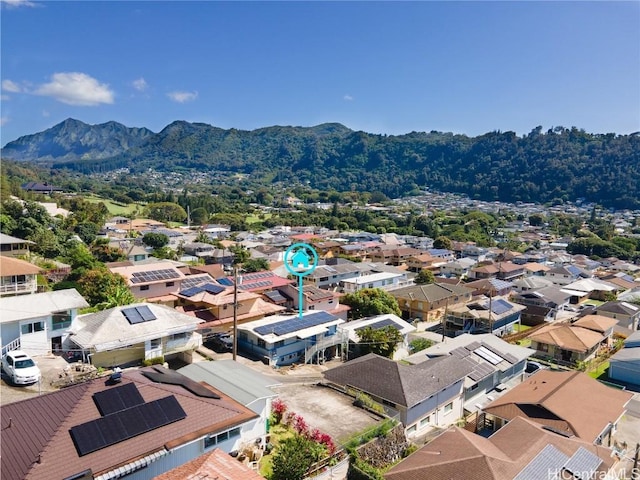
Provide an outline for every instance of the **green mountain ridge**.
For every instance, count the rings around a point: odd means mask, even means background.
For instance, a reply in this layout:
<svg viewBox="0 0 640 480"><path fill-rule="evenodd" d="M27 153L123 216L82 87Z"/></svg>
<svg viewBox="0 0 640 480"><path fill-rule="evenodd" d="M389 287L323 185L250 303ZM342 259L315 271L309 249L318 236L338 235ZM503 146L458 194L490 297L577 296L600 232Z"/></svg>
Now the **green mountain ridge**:
<svg viewBox="0 0 640 480"><path fill-rule="evenodd" d="M556 127L545 132L539 126L520 138L513 132L494 131L476 137L442 132L413 132L403 135L381 135L352 130L338 123L328 123L311 127L273 126L252 130L224 129L205 124L176 121L155 134L145 129L122 130L114 122L93 126L94 130L87 134L82 122L68 120L46 131L11 142L1 151L4 158L48 162L54 167L89 173L127 167L134 173L152 169L165 172L189 170L251 175L252 179L267 184L273 182L306 183L317 189L380 191L391 197L399 197L424 187L467 194L473 198L492 201L555 202L571 201L581 198L614 208L640 208L640 135L592 134L576 128ZM63 147L78 145L96 148L102 138L112 155L83 153ZM48 150L46 133L56 129L56 151ZM27 152L35 152L29 159Z"/></svg>

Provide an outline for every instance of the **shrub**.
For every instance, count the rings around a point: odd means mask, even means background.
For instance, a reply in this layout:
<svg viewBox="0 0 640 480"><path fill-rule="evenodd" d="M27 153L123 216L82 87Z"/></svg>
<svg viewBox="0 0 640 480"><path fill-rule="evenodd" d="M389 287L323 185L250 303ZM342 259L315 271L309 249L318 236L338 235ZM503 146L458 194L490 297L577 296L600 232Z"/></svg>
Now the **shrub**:
<svg viewBox="0 0 640 480"><path fill-rule="evenodd" d="M143 366L149 366L153 365L162 364L164 363L164 359L163 355L158 357L150 358L151 359L146 359L142 361Z"/></svg>
<svg viewBox="0 0 640 480"><path fill-rule="evenodd" d="M287 405L283 401L278 398L272 401L272 412L274 419L274 423L280 423L288 409Z"/></svg>

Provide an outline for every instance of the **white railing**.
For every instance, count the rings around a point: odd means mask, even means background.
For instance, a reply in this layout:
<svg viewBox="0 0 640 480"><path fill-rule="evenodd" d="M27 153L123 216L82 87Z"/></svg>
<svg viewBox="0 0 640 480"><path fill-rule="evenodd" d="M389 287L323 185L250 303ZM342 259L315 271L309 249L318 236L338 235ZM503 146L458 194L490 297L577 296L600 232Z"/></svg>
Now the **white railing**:
<svg viewBox="0 0 640 480"><path fill-rule="evenodd" d="M22 339L18 338L1 348L1 355L3 356L10 351L16 350L20 349L21 345L21 340Z"/></svg>
<svg viewBox="0 0 640 480"><path fill-rule="evenodd" d="M167 340L167 341L164 347L164 355L168 354L183 351L190 350L194 350L202 345L201 335L191 336L187 339L175 340Z"/></svg>
<svg viewBox="0 0 640 480"><path fill-rule="evenodd" d="M348 342L348 336L347 332L342 331L338 331L337 333L329 337L324 337L319 341L315 344L305 349L305 364L312 360L314 355L320 351L330 347Z"/></svg>
<svg viewBox="0 0 640 480"><path fill-rule="evenodd" d="M16 293L27 292L31 292L35 293L37 288L37 282L33 281L34 282L29 282L6 284L0 285L0 294Z"/></svg>

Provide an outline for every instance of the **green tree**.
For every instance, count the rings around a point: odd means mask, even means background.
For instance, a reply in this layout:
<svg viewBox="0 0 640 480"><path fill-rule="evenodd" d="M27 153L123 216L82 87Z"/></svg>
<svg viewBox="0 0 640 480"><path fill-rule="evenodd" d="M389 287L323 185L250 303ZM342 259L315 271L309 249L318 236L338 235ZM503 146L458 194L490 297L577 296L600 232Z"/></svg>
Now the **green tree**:
<svg viewBox="0 0 640 480"><path fill-rule="evenodd" d="M11 235L17 226L17 222L10 216L3 213L4 214L0 214L0 232L5 233L3 234Z"/></svg>
<svg viewBox="0 0 640 480"><path fill-rule="evenodd" d="M152 203L147 206L144 213L150 218L162 222L181 222L185 221L187 214L185 210L178 204L171 202L160 202L156 203Z"/></svg>
<svg viewBox="0 0 640 480"><path fill-rule="evenodd" d="M165 234L154 232L149 232L144 235L142 239L143 243L155 249L164 247L169 244L169 237Z"/></svg>
<svg viewBox="0 0 640 480"><path fill-rule="evenodd" d="M250 253L242 244L236 244L229 247L229 249L232 253L234 257L233 264L236 265L241 265L245 263L250 257Z"/></svg>
<svg viewBox="0 0 640 480"><path fill-rule="evenodd" d="M445 249L450 250L452 247L452 243L450 239L448 237L444 236L440 236L436 238L435 237L433 247L439 249Z"/></svg>
<svg viewBox="0 0 640 480"><path fill-rule="evenodd" d="M384 290L377 288L366 288L356 292L347 294L341 299L341 303L351 306L349 316L353 319L357 319L370 316L388 313L394 314L400 316L401 312L396 298Z"/></svg>
<svg viewBox="0 0 640 480"><path fill-rule="evenodd" d="M91 306L97 306L100 304L108 304L116 298L127 298L123 295L117 293L119 289L125 288L128 290L127 280L121 275L112 273L104 267L100 267L85 272L77 282L78 290Z"/></svg>
<svg viewBox="0 0 640 480"><path fill-rule="evenodd" d="M393 326L390 325L379 329L374 329L370 327L366 327L358 331L359 343L361 350L364 354L373 353L388 358L392 358L395 351L398 345L402 340L402 334Z"/></svg>
<svg viewBox="0 0 640 480"><path fill-rule="evenodd" d="M87 244L91 244L95 239L100 230L99 226L92 222L86 221L77 224L73 231Z"/></svg>
<svg viewBox="0 0 640 480"><path fill-rule="evenodd" d="M423 338L416 338L409 343L410 350L413 354L414 353L421 351L432 346L434 342L430 340Z"/></svg>
<svg viewBox="0 0 640 480"><path fill-rule="evenodd" d="M106 239L98 239L90 246L90 251L99 262L107 263L121 261L127 259L126 255L120 248L114 247L109 245L109 241Z"/></svg>
<svg viewBox="0 0 640 480"><path fill-rule="evenodd" d="M529 224L532 226L542 226L544 223L545 218L543 214L538 213L534 213L529 216Z"/></svg>
<svg viewBox="0 0 640 480"><path fill-rule="evenodd" d="M324 446L299 434L294 434L294 436L282 440L278 445L272 459L272 473L271 480L303 480L306 476L311 466L322 458L326 450Z"/></svg>
<svg viewBox="0 0 640 480"><path fill-rule="evenodd" d="M265 270L269 270L269 261L265 258L250 258L244 262L243 261L242 267L243 271L248 272L256 272Z"/></svg>
<svg viewBox="0 0 640 480"><path fill-rule="evenodd" d="M177 260L177 252L167 246L163 247L157 248L152 252L152 256L156 258L162 259Z"/></svg>
<svg viewBox="0 0 640 480"><path fill-rule="evenodd" d="M415 278L414 282L419 285L427 284L431 284L435 282L435 276L431 270L426 269L422 269Z"/></svg>
<svg viewBox="0 0 640 480"><path fill-rule="evenodd" d="M192 225L202 225L206 223L209 217L209 214L205 208L201 207L193 209L190 213Z"/></svg>

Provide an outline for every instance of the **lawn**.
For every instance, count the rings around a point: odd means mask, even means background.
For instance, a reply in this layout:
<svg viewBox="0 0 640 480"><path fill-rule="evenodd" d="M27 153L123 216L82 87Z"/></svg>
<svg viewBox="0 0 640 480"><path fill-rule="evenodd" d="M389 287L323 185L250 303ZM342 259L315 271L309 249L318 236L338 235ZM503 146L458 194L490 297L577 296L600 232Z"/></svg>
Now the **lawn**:
<svg viewBox="0 0 640 480"><path fill-rule="evenodd" d="M265 218L260 218L258 215L254 214L247 215L245 221L247 224L258 223L270 218L273 215L270 213L266 213L261 215Z"/></svg>
<svg viewBox="0 0 640 480"><path fill-rule="evenodd" d="M532 328L532 327L526 325L518 324L513 325L515 333L516 332L523 332L528 330Z"/></svg>
<svg viewBox="0 0 640 480"><path fill-rule="evenodd" d="M260 469L260 473L263 477L268 478L272 475L272 458L278 444L285 439L293 436L293 431L281 424L275 424L270 427L269 433L271 437L270 442L274 447L271 453L262 457L259 463Z"/></svg>
<svg viewBox="0 0 640 480"><path fill-rule="evenodd" d="M123 216L132 214L137 211L141 211L144 207L138 204L130 204L128 205L116 203L110 200L104 199L97 197L90 197L88 196L83 198L88 202L95 203L104 203L107 208L112 215L117 216Z"/></svg>
<svg viewBox="0 0 640 480"><path fill-rule="evenodd" d="M588 372L589 376L595 379L602 380L608 380L608 374L609 362L608 360L601 363L597 368L593 370Z"/></svg>

